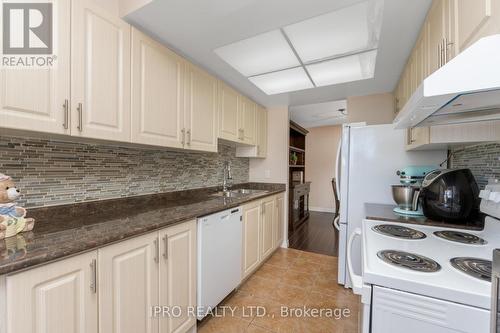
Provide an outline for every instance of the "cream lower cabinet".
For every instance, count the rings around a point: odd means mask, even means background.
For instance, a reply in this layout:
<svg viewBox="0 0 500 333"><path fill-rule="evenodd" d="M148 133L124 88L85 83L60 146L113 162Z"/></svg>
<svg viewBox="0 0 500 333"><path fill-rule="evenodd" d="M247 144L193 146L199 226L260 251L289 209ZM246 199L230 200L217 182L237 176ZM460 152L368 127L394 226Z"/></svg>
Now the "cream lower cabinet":
<svg viewBox="0 0 500 333"><path fill-rule="evenodd" d="M284 194L282 193L276 196L275 200L274 233L273 231L274 239L274 248L280 247L283 241L284 237L284 225L285 221L284 214Z"/></svg>
<svg viewBox="0 0 500 333"><path fill-rule="evenodd" d="M158 333L158 319L151 316L151 307L159 304L159 270L158 233L154 232L143 236L134 238L98 250L98 260L99 318L99 332L120 333L134 333L138 332L151 333Z"/></svg>
<svg viewBox="0 0 500 333"><path fill-rule="evenodd" d="M193 308L196 304L196 234L197 226L196 221L190 221L159 231L160 247L160 304L171 309L174 316L170 316L160 317L160 333L179 333L186 332L196 324L196 317L189 312L189 307Z"/></svg>
<svg viewBox="0 0 500 333"><path fill-rule="evenodd" d="M60 333L98 333L98 295L93 287L95 283L95 265L98 253L94 251L12 275L6 277L5 285L6 333L31 333L35 332Z"/></svg>
<svg viewBox="0 0 500 333"><path fill-rule="evenodd" d="M31 333L36 332L59 333L138 333L182 333L192 331L196 324L196 318L188 311L188 307L194 309L196 302L196 221L193 220L113 244L94 251L15 274L0 277L0 331L8 333ZM153 315L154 307L160 305L165 315Z"/></svg>
<svg viewBox="0 0 500 333"><path fill-rule="evenodd" d="M261 237L260 245L260 259L263 260L267 258L271 254L274 249L274 224L276 223L274 210L276 205L275 200L275 196L271 197L265 198L261 200L262 211L261 228L260 239Z"/></svg>
<svg viewBox="0 0 500 333"><path fill-rule="evenodd" d="M271 255L274 250L280 246L283 240L284 226L284 194L280 194L251 202L243 206L243 242L242 275L244 279L254 272L257 267Z"/></svg>
<svg viewBox="0 0 500 333"><path fill-rule="evenodd" d="M70 0L57 0L57 6L54 6L54 20L58 27L55 31L58 42L57 55L57 66L46 69L9 69L5 67L0 70L0 127L7 128L62 134L70 134L69 124L70 74ZM54 0L45 2L56 2Z"/></svg>
<svg viewBox="0 0 500 333"><path fill-rule="evenodd" d="M261 222L262 218L262 208L261 201L257 200L243 206L243 238L242 243L243 247L242 270L243 279L249 275L259 266L261 258L260 253L261 232L262 224Z"/></svg>

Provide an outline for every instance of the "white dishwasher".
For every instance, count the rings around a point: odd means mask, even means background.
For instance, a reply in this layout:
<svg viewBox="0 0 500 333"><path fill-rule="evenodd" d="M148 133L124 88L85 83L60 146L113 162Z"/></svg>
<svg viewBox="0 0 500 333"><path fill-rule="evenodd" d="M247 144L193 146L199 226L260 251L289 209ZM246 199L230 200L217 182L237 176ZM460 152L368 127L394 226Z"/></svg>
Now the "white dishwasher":
<svg viewBox="0 0 500 333"><path fill-rule="evenodd" d="M242 208L238 207L204 217L198 219L198 240L197 291L198 319L200 320L206 315L206 311L215 307L240 284L241 280L242 254Z"/></svg>

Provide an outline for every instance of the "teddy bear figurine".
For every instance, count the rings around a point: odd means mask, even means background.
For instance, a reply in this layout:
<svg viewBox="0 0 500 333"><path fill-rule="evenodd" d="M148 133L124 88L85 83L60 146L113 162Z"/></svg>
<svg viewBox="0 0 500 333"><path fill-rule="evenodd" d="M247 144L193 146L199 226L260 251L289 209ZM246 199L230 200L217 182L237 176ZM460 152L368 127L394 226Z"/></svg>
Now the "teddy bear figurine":
<svg viewBox="0 0 500 333"><path fill-rule="evenodd" d="M0 239L2 239L14 236L21 232L31 231L33 229L35 221L33 218L26 218L26 209L15 205L14 201L20 196L20 192L16 187L14 182L11 177L0 173Z"/></svg>

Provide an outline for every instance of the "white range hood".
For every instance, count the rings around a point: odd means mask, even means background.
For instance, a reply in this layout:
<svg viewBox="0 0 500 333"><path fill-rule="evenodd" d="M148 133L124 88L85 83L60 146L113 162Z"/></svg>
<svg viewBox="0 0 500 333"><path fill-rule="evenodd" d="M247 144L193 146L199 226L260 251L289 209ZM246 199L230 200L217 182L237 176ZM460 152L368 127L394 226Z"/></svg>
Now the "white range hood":
<svg viewBox="0 0 500 333"><path fill-rule="evenodd" d="M394 121L396 128L407 128L447 124L453 124L500 119L500 34L482 38L428 77L423 81L407 102Z"/></svg>

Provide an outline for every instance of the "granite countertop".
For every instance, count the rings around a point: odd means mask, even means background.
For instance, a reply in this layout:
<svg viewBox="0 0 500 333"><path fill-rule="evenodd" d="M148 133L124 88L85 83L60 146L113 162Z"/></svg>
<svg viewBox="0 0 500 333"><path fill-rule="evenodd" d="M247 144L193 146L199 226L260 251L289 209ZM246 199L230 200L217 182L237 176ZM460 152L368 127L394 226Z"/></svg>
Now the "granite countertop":
<svg viewBox="0 0 500 333"><path fill-rule="evenodd" d="M212 195L222 188L216 187L123 198L32 209L28 209L28 216L36 219L34 230L0 241L0 275L6 274L95 249L117 241L136 236L189 220L239 206L244 203L285 191L287 185L281 184L253 183L234 185L233 189L242 188L261 189L267 191L238 198L226 198Z"/></svg>
<svg viewBox="0 0 500 333"><path fill-rule="evenodd" d="M468 224L459 224L461 225L447 223L443 221L437 221L429 219L424 216L417 217L413 216L405 216L398 214L393 211L396 205L378 204L365 204L366 219L371 220L375 220L391 222L436 226L450 228L456 228L472 230L483 230L484 226L484 219L480 218L476 220L471 220Z"/></svg>

